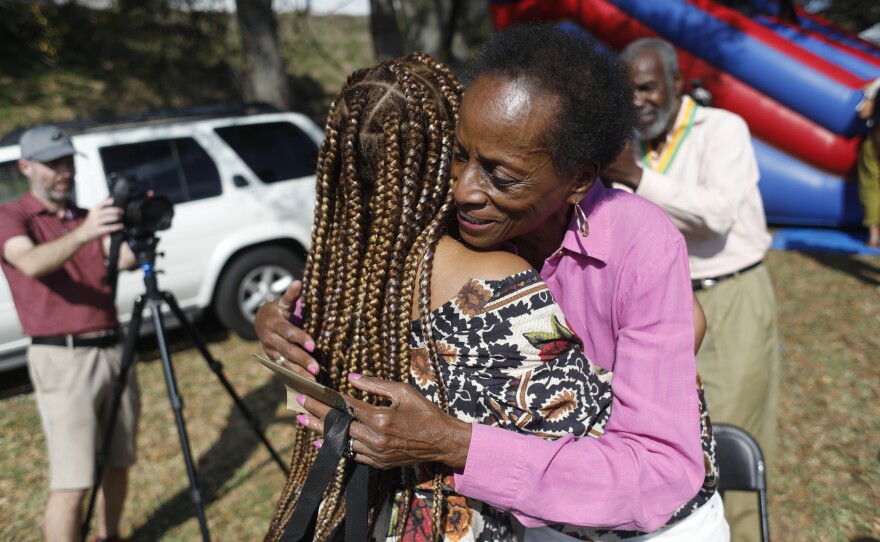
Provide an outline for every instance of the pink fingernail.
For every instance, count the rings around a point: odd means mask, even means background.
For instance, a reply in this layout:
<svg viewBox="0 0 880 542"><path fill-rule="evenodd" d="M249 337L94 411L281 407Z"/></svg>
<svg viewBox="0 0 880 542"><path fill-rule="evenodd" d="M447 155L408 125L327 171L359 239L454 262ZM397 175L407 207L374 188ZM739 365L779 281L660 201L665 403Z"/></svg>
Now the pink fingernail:
<svg viewBox="0 0 880 542"><path fill-rule="evenodd" d="M296 416L296 418L297 422L304 426L308 426L308 418L304 415L301 414Z"/></svg>
<svg viewBox="0 0 880 542"><path fill-rule="evenodd" d="M348 378L351 379L357 379L361 378L362 375L361 374L352 372L348 374Z"/></svg>
<svg viewBox="0 0 880 542"><path fill-rule="evenodd" d="M305 349L309 352L313 352L315 348L315 344L311 341L307 341L304 345Z"/></svg>
<svg viewBox="0 0 880 542"><path fill-rule="evenodd" d="M315 448L320 449L322 446L322 442L319 440L314 440L312 443Z"/></svg>
<svg viewBox="0 0 880 542"><path fill-rule="evenodd" d="M319 366L315 363L313 363L308 366L307 370L314 375L317 375L319 371Z"/></svg>
<svg viewBox="0 0 880 542"><path fill-rule="evenodd" d="M305 401L305 396L301 395L300 395L296 397L296 400L299 405L303 406Z"/></svg>

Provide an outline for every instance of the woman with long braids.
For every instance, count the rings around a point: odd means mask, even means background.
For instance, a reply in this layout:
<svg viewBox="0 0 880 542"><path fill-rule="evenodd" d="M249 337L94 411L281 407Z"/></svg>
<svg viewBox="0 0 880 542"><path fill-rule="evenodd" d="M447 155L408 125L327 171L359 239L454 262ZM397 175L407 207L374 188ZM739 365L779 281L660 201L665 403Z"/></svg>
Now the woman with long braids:
<svg viewBox="0 0 880 542"><path fill-rule="evenodd" d="M364 402L375 403L382 397L358 391L351 379L365 373L396 382L408 382L440 409L461 419L554 438L569 434L599 436L610 409L610 374L587 361L548 289L528 263L511 253L473 250L447 233L454 211L450 170L455 120L462 90L448 68L423 54L416 53L353 73L332 103L318 160L315 222L305 273L301 309L302 325L315 339L314 350L326 361L319 378L327 385ZM381 515L387 519L372 536L381 540L459 540L502 541L515 539L510 515L454 493L451 470L423 462L411 468L375 472L370 489L371 522ZM297 428L290 474L266 539L278 540L293 512L304 481L316 458L315 434L304 427ZM340 467L324 496L315 528L315 541L336 538L344 515L344 469Z"/></svg>
<svg viewBox="0 0 880 542"><path fill-rule="evenodd" d="M578 37L551 25L514 26L493 35L477 57L458 112L452 163L454 220L460 242L444 236L433 251L433 276L418 275L432 287L427 308L414 314L422 319L430 313L430 326L414 325L412 335L430 347L426 357L414 351L410 383L400 382L386 372L344 374L349 369L321 355L328 339L321 330L289 320L301 290L299 283L258 311L255 326L264 351L300 374L334 378L359 398L369 391L371 403L350 399L355 420L348 431L355 462L383 470L438 462L451 471L456 494L446 497L445 517L478 530L489 513L468 515L456 505L478 501L509 513L527 527L526 540L558 540L560 525L565 534L587 540L728 540L729 534L715 485L714 445L696 384L694 305L684 240L660 208L635 195L604 189L597 173L618 156L633 127L633 90L621 65ZM529 403L540 394L518 393L529 379L502 367L498 380L479 372L516 358L520 348L507 348L506 338L484 349L478 363L468 363L471 345L521 321L490 310L506 301L528 314L494 282L524 269L566 313L541 331L519 336L546 341L536 356L551 354L577 334L585 339L582 346L564 352L583 352L613 374L612 412L600 438L576 438L591 431L576 428L560 438L543 438L545 421L571 422L564 414L567 397L586 398L551 386L548 400ZM474 276L481 289L494 292L480 310L471 310L467 293L449 307L440 300L456 297L461 287L442 292L445 272ZM318 437L329 408L308 397L301 404L310 414L297 418ZM384 320L379 333L381 347L402 339L410 318ZM446 387L448 412L425 391L439 372ZM516 268L509 260L470 248L515 250L532 268ZM483 257L496 257L496 276L470 269ZM405 281L381 291L404 304ZM429 271L417 250L409 252L417 273ZM357 254L347 245L341 244L335 262ZM343 290L338 280L325 301L330 304ZM536 418L541 423L533 432L519 427ZM526 404L518 413L505 410L522 398ZM411 195L401 206L416 205L418 198ZM462 414L467 403L477 415ZM563 387L568 376L552 381ZM573 361L556 367L579 367Z"/></svg>

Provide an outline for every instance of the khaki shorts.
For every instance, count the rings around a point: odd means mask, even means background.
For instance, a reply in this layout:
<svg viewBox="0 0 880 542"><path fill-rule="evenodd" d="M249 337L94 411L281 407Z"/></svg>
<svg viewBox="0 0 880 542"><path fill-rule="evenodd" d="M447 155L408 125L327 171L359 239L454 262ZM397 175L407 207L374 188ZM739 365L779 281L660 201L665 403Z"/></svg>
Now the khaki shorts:
<svg viewBox="0 0 880 542"><path fill-rule="evenodd" d="M119 373L122 354L122 344L110 348L33 345L28 350L28 367L41 417L49 455L50 475L50 489L55 490L71 490L93 487L95 468L95 453L103 444L103 434L109 422L113 399L113 385ZM140 396L135 367L131 367L121 400L106 465L117 467L128 467L135 463L137 426L140 410Z"/></svg>

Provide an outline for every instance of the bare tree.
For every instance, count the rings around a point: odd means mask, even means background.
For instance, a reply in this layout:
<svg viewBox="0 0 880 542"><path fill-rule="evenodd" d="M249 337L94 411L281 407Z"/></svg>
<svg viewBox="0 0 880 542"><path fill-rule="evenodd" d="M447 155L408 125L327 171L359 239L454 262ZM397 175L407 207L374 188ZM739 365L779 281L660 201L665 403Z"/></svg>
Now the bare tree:
<svg viewBox="0 0 880 542"><path fill-rule="evenodd" d="M376 57L380 60L397 57L414 50L422 51L450 64L457 72L463 67L473 48L481 43L489 33L489 21L488 0L371 0L371 29Z"/></svg>
<svg viewBox="0 0 880 542"><path fill-rule="evenodd" d="M284 110L288 109L290 102L288 82L278 44L277 24L270 0L236 0L237 14L245 62L243 78L244 87L243 93L246 100L266 102Z"/></svg>
<svg viewBox="0 0 880 542"><path fill-rule="evenodd" d="M400 28L404 25L398 18L398 13L395 8L393 0L370 0L371 9L370 18L370 26L373 42L375 55L378 61L382 61L403 56L405 50L403 33Z"/></svg>

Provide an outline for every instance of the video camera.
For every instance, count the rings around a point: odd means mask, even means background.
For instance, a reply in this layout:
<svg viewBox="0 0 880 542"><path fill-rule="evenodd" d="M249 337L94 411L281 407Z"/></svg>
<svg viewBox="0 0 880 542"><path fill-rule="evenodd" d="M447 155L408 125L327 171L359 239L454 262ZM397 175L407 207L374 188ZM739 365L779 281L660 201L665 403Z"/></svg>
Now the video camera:
<svg viewBox="0 0 880 542"><path fill-rule="evenodd" d="M118 274L118 262L120 246L126 239L135 254L139 265L149 261L151 266L155 256L155 246L159 240L154 236L156 232L169 229L174 213L173 204L168 198L150 194L145 191L139 191L135 176L111 173L108 177L110 193L113 199L113 205L123 209L122 222L124 227L121 231L111 234L107 263L107 273L103 282L111 286L111 296L115 299Z"/></svg>
<svg viewBox="0 0 880 542"><path fill-rule="evenodd" d="M113 205L123 209L122 221L124 225L124 233L137 237L152 235L158 231L165 230L170 228L174 212L173 205L168 198L161 196L152 196L144 192L138 192L137 182L135 176L112 173L109 177L110 192L113 198Z"/></svg>

